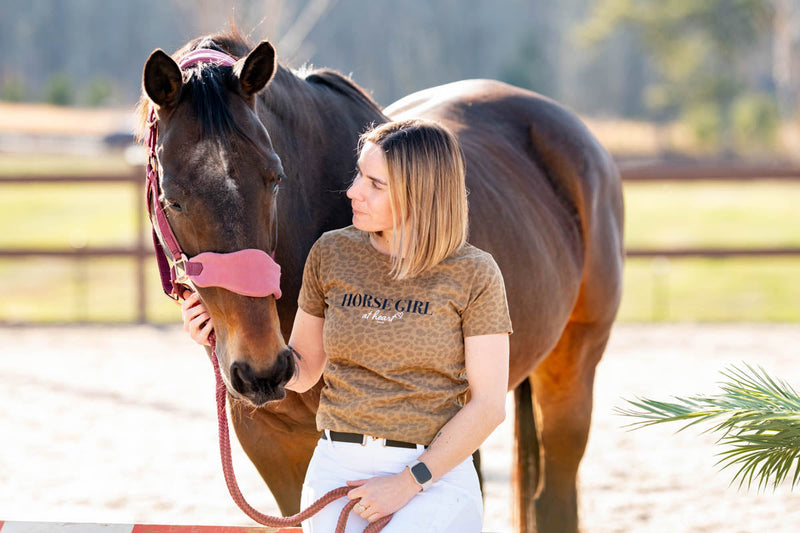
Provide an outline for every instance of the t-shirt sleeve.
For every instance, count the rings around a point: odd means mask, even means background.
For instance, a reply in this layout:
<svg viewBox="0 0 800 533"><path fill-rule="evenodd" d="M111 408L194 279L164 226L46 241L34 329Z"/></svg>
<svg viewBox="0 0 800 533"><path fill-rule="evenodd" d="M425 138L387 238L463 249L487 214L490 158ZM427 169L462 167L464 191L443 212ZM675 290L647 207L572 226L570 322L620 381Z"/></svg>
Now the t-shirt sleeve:
<svg viewBox="0 0 800 533"><path fill-rule="evenodd" d="M305 262L301 287L298 298L298 306L304 311L314 316L321 317L325 317L326 300L321 273L322 247L319 240L312 247Z"/></svg>
<svg viewBox="0 0 800 533"><path fill-rule="evenodd" d="M501 271L491 256L488 256L476 266L476 270L468 303L462 314L462 329L464 337L502 333L512 333L512 326L509 314L504 281Z"/></svg>

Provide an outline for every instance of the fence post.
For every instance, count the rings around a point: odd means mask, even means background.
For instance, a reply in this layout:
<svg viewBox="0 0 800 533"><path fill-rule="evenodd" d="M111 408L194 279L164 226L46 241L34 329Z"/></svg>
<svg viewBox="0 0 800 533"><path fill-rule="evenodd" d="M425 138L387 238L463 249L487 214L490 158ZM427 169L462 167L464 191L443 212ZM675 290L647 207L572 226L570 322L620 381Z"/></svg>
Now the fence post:
<svg viewBox="0 0 800 533"><path fill-rule="evenodd" d="M143 324L147 322L147 296L146 283L145 262L147 255L145 239L146 232L145 221L145 215L142 200L143 195L142 188L142 180L136 179L136 176L140 176L144 174L143 168L137 165L133 167L135 175L132 181L135 190L134 199L134 210L136 221L136 276L137 306L136 323Z"/></svg>

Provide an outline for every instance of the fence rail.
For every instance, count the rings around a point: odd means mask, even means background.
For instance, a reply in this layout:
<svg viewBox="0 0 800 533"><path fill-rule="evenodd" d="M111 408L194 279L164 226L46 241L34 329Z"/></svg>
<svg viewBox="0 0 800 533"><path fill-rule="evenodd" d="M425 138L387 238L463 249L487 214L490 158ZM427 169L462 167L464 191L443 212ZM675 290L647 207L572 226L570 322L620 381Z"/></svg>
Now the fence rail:
<svg viewBox="0 0 800 533"><path fill-rule="evenodd" d="M700 161L686 160L670 162L647 160L629 160L621 159L617 163L624 182L678 182L723 181L745 182L762 181L800 181L800 166L789 162L764 163L759 164L734 163L723 160L704 160ZM707 258L800 256L800 247L751 247L745 248L727 247L723 248L707 247L686 247L682 248L626 248L626 257L638 257Z"/></svg>
<svg viewBox="0 0 800 533"><path fill-rule="evenodd" d="M704 160L700 161L686 160L669 162L640 159L621 159L617 163L624 182L643 181L664 181L681 182L704 181L757 181L768 180L791 181L800 181L800 168L797 164L786 162L766 163L758 164L736 163L723 160Z"/></svg>
<svg viewBox="0 0 800 533"><path fill-rule="evenodd" d="M716 161L687 161L673 162L638 160L619 160L618 165L624 182L651 181L692 182L697 181L745 181L770 180L800 181L800 166L784 163L753 165ZM28 257L66 258L76 260L87 258L126 257L134 259L136 266L136 323L147 323L147 300L145 276L146 268L154 267L152 246L146 238L146 220L141 193L135 195L134 210L136 217L137 241L133 247L36 248L0 248L0 259L17 259ZM630 248L625 251L628 257L643 257L710 258L800 256L800 247L760 248L735 248L688 247L684 248ZM13 185L119 183L128 183L140 193L143 187L143 170L139 169L128 175L59 177L49 176L35 176L0 178L0 186Z"/></svg>
<svg viewBox="0 0 800 533"><path fill-rule="evenodd" d="M146 219L143 207L143 169L138 169L127 175L53 177L55 176L32 176L0 178L0 187L7 185L20 185L33 186L45 184L84 184L107 183L128 184L136 190L133 207L136 221L136 244L132 247L83 247L61 248L0 248L0 258L17 259L31 257L65 258L76 260L88 258L125 257L135 259L136 308L135 320L138 324L148 322L147 311L146 266L153 256L152 246L146 243Z"/></svg>

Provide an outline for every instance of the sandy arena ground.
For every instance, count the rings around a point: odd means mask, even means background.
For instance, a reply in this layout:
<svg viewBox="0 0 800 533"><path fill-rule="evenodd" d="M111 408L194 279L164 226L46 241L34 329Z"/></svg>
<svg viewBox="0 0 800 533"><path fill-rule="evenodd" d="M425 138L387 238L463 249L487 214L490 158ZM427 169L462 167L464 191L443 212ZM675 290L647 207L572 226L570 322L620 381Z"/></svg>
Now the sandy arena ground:
<svg viewBox="0 0 800 533"><path fill-rule="evenodd" d="M176 327L79 327L71 328L0 328L0 388L3 400L0 404L0 520L251 525L228 496L219 466L212 371L206 356ZM612 410L635 395L666 399L671 395L716 392L720 369L745 361L756 364L800 388L800 328L796 325L623 325L616 328L597 376L593 429L580 474L580 507L583 532L796 532L800 521L800 496L786 486L766 493L744 492L728 486L732 473L715 468L714 437L694 429L673 435L677 427L656 427L629 432L620 427L626 422ZM508 505L511 426L507 422L497 430L484 448L487 505L484 531L510 532ZM235 449L234 460L242 489L251 504L265 512L278 512L273 500L241 450Z"/></svg>

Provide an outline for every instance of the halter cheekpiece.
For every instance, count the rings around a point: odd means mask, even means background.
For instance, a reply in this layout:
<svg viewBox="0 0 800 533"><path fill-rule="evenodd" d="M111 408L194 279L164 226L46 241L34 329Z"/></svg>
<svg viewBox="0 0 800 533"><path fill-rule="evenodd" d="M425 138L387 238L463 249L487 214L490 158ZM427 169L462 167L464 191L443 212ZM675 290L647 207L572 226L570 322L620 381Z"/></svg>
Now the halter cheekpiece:
<svg viewBox="0 0 800 533"><path fill-rule="evenodd" d="M146 199L148 211L153 230L153 241L163 289L166 294L175 300L180 299L184 288L218 286L246 296L259 297L274 295L276 299L281 297L280 282L280 267L268 253L258 249L245 249L230 253L204 252L190 258L182 250L171 228L159 199L161 193L156 149L158 133L158 125L154 105L150 104L147 125L148 130L147 137L148 155L146 169ZM179 68L183 69L201 63L215 64L232 67L236 60L227 54L212 49L200 49L189 53L180 60Z"/></svg>

